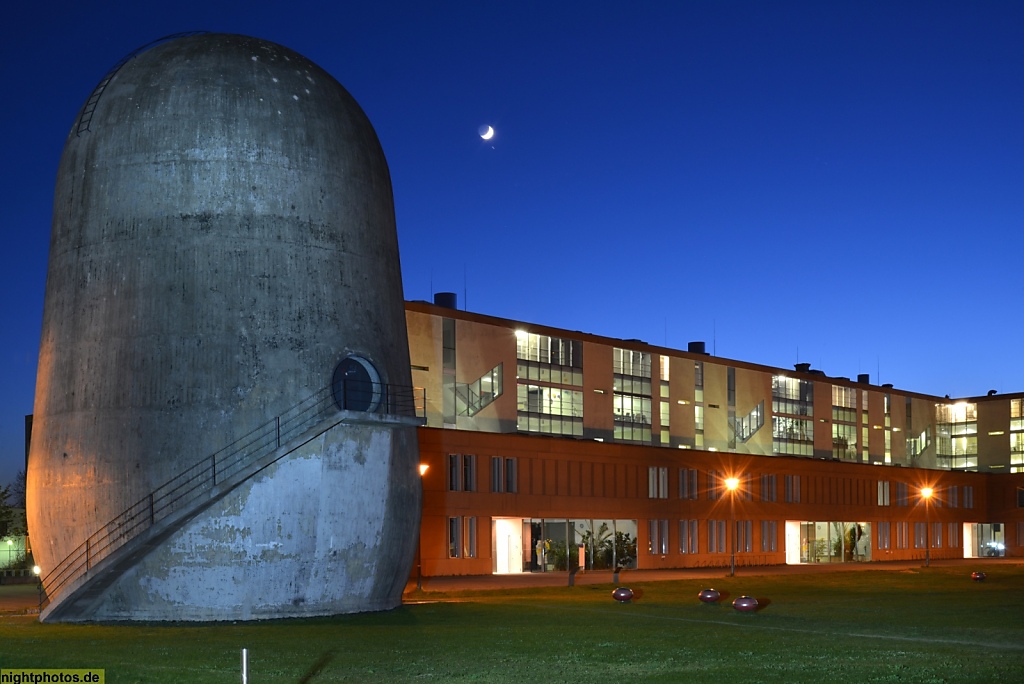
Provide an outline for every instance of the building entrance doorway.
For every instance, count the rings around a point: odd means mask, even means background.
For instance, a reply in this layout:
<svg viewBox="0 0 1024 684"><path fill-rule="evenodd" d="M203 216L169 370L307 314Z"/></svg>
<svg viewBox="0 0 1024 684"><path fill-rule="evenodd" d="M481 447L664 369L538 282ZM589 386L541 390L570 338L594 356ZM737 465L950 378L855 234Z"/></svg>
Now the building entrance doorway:
<svg viewBox="0 0 1024 684"><path fill-rule="evenodd" d="M964 527L964 554L966 558L977 557L1004 557L1005 551L1004 526L1000 523L982 523L974 524L966 523Z"/></svg>
<svg viewBox="0 0 1024 684"><path fill-rule="evenodd" d="M529 522L519 518L493 518L492 523L492 557L494 561L492 571L496 574L506 574L523 573L524 565L529 563L529 555L524 556L523 542L524 534L529 535L530 531Z"/></svg>
<svg viewBox="0 0 1024 684"><path fill-rule="evenodd" d="M871 524L866 522L829 521L825 522L786 521L786 564L833 563L871 561Z"/></svg>
<svg viewBox="0 0 1024 684"><path fill-rule="evenodd" d="M509 574L535 572L556 572L576 569L595 570L637 567L637 520L556 519L524 518L492 518L492 572L496 574Z"/></svg>

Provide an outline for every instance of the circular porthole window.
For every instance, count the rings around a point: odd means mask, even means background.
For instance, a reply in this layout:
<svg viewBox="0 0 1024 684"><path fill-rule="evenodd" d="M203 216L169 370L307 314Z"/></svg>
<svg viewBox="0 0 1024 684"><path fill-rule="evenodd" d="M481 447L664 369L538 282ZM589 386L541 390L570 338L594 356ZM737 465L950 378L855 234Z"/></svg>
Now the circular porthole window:
<svg viewBox="0 0 1024 684"><path fill-rule="evenodd" d="M353 355L342 360L335 369L332 380L332 389L335 400L340 409L363 412L375 412L380 408L383 391L383 387L378 372L369 361L361 357Z"/></svg>

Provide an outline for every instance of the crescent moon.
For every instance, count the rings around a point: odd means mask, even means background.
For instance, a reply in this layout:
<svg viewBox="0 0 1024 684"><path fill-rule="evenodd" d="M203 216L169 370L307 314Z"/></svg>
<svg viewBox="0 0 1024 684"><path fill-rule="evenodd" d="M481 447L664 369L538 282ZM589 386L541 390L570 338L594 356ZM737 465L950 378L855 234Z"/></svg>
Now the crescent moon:
<svg viewBox="0 0 1024 684"><path fill-rule="evenodd" d="M495 133L493 127L488 125L489 126L481 127L479 132L480 136L483 140L488 140L492 139Z"/></svg>

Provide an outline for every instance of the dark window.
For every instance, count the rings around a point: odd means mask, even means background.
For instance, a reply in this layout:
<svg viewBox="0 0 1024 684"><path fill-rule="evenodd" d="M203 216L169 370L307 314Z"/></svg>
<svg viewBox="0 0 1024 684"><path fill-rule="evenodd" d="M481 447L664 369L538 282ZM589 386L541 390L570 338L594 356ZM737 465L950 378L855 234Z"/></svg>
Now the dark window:
<svg viewBox="0 0 1024 684"><path fill-rule="evenodd" d="M383 388L379 375L373 365L363 357L349 356L341 361L335 369L332 380L332 390L335 401L340 409L363 412L375 412L380 406Z"/></svg>

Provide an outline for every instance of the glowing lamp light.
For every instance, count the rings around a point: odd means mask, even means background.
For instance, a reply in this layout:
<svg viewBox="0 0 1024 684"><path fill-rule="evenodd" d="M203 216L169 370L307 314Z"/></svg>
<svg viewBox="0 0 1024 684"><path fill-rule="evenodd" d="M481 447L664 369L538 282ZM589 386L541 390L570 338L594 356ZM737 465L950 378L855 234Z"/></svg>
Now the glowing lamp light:
<svg viewBox="0 0 1024 684"><path fill-rule="evenodd" d="M734 509L735 505L736 493L740 483L740 479L734 476L725 479L724 483L726 487L731 494L729 498L730 508L730 524L732 528L730 571L729 576L731 577L735 576L735 562L737 542L737 529Z"/></svg>
<svg viewBox="0 0 1024 684"><path fill-rule="evenodd" d="M40 566L36 565L34 565L32 569L33 574L37 576L41 574L41 570Z"/></svg>
<svg viewBox="0 0 1024 684"><path fill-rule="evenodd" d="M934 492L933 488L925 486L920 489L921 496L924 502L926 518L925 537L925 567L930 567L930 553L931 541L929 537L930 533L929 502Z"/></svg>
<svg viewBox="0 0 1024 684"><path fill-rule="evenodd" d="M420 464L419 467L419 473L421 477L425 475L425 474L429 469L430 466L427 464Z"/></svg>

